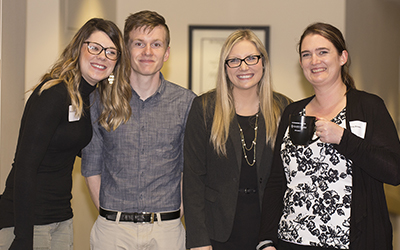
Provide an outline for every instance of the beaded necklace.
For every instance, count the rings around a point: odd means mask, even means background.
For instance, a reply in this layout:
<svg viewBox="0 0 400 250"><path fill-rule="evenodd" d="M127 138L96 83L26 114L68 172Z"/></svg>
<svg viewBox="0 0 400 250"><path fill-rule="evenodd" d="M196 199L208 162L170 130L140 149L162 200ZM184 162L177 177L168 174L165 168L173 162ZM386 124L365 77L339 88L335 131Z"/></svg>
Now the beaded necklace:
<svg viewBox="0 0 400 250"><path fill-rule="evenodd" d="M256 115L256 118L254 130L255 132L255 136L251 144L250 148L247 148L244 136L243 131L239 123L238 123L241 139L242 147L245 159L249 166L253 166L255 164L256 160L256 142L257 138L258 122L258 112ZM253 149L254 146L253 154L254 152L253 161L252 163L249 162L248 157L246 151L249 151Z"/></svg>

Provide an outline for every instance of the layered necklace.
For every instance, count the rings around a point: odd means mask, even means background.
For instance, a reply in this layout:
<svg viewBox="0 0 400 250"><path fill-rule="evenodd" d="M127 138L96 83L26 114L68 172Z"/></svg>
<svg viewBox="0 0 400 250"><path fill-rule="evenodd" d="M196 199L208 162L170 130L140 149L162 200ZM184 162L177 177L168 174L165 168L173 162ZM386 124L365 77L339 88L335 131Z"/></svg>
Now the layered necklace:
<svg viewBox="0 0 400 250"><path fill-rule="evenodd" d="M258 122L258 112L256 115L256 119L254 129L254 133L255 135L250 147L248 149L245 140L243 131L239 123L238 123L241 139L242 147L245 159L249 166L253 166L255 164L256 160L256 142L257 138ZM253 154L253 160L251 164L248 159L247 152L251 151L254 147Z"/></svg>

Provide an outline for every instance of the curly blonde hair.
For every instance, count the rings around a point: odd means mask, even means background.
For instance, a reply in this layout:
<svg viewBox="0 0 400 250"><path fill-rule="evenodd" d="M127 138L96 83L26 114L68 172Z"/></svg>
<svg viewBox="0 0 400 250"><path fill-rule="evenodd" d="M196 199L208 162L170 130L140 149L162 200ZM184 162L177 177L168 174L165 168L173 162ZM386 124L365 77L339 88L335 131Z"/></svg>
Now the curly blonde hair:
<svg viewBox="0 0 400 250"><path fill-rule="evenodd" d="M116 63L114 70L115 80L113 84L109 84L106 78L97 84L97 91L99 91L100 100L103 109L97 121L108 131L114 130L120 125L128 121L131 115L131 108L129 104L132 94L131 87L129 83L130 69L130 58L124 43L122 34L119 29L113 22L99 18L92 18L83 25L64 50L59 58L48 73L44 74L41 81L46 81L40 89L39 94L57 84L63 83L67 86L68 93L71 99L72 106L76 113L79 117L83 115L83 102L79 90L82 75L80 70L79 61L81 49L85 40L89 38L92 33L96 31L101 31L107 34L121 54ZM38 86L37 84L34 89Z"/></svg>

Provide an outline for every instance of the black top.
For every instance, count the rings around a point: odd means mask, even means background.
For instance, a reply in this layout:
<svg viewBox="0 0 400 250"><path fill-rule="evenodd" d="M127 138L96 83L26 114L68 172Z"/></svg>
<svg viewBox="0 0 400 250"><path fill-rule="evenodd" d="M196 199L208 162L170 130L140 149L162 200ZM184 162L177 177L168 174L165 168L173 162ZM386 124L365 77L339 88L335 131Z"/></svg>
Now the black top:
<svg viewBox="0 0 400 250"><path fill-rule="evenodd" d="M96 87L89 84L82 78L80 85L80 91L84 104L84 111L82 117L78 120L74 117L74 112L70 110L71 101L65 84L60 83L44 91L39 95L39 91L44 82L39 85L33 92L26 105L21 122L18 141L13 166L6 182L6 188L0 201L0 229L14 226L16 238L10 249L33 249L33 225L41 225L64 221L73 217L70 201L72 197L71 193L72 183L72 171L75 158L82 148L89 143L92 135L92 129L89 111L89 95Z"/></svg>
<svg viewBox="0 0 400 250"><path fill-rule="evenodd" d="M239 190L234 220L231 235L226 243L217 244L215 249L243 250L246 249L255 249L258 243L258 236L261 218L261 214L258 193L257 176L256 165L251 166L247 163L253 163L254 155L254 149L258 150L259 149L258 145L251 147L255 136L255 128L256 116L244 116L236 115L239 123L242 129L247 149L252 148L248 152L246 149L247 162L243 152L242 158L239 185ZM212 242L214 247L215 242ZM256 161L261 159L256 159Z"/></svg>
<svg viewBox="0 0 400 250"><path fill-rule="evenodd" d="M247 149L252 148L248 152L246 149L247 161L243 152L239 185L239 194L245 193L246 194L253 193L258 190L257 183L257 174L256 170L255 165L251 166L246 162L253 163L254 155L254 147L255 146L251 147L254 139L255 133L254 127L255 127L256 116L243 116L237 115L237 119L242 129ZM257 195L256 197L257 201L258 199Z"/></svg>

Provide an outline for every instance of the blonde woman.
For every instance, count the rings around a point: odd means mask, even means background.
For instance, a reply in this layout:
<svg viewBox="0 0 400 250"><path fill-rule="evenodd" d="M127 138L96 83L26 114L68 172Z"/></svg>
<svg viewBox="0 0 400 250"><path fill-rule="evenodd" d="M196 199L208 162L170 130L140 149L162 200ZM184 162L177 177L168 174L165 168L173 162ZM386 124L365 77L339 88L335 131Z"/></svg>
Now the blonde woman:
<svg viewBox="0 0 400 250"><path fill-rule="evenodd" d="M130 66L122 35L117 26L110 21L96 18L90 20L79 30L50 71L43 76L41 83L35 87L26 105L22 119L14 163L6 183L6 188L0 201L0 249L73 249L72 211L71 206L72 170L75 158L92 138L92 123L90 115L89 95L97 88L100 93L103 109L99 122L108 130L114 129L129 119L130 113L129 102L131 91L128 81Z"/></svg>
<svg viewBox="0 0 400 250"><path fill-rule="evenodd" d="M269 59L266 51L261 42L251 30L238 30L231 34L224 43L220 56L217 85L216 89L196 98L193 103L189 115L185 134L183 187L184 207L187 232L187 248L194 249L255 249L258 242L261 202L270 171L273 146L281 113L289 101L286 97L273 91L271 84Z"/></svg>

